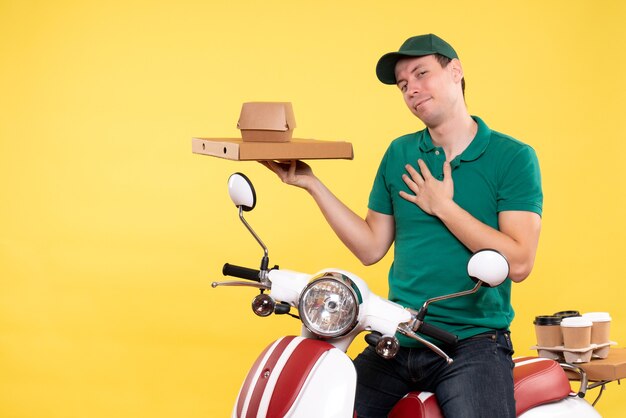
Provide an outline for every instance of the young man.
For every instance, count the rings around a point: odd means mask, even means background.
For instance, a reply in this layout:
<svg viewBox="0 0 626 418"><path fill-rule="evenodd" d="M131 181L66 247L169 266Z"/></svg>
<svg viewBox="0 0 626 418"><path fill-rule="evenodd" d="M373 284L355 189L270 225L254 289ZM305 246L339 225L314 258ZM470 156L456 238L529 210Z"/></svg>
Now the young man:
<svg viewBox="0 0 626 418"><path fill-rule="evenodd" d="M359 417L384 417L398 400L412 389L435 392L445 417L515 417L512 374L512 346L508 329L514 314L510 303L511 281L520 282L528 276L533 265L539 237L543 196L537 159L532 148L510 137L491 130L481 119L469 114L464 99L464 73L456 52L447 42L432 34L410 37L397 51L385 55L379 60L376 70L380 82L397 86L411 112L423 122L427 129L399 137L390 144L378 169L370 196L366 219L359 217L334 196L303 162L264 163L286 183L301 187L309 192L340 239L366 266L379 261L394 242L394 261L389 272L389 298L407 307L418 308L428 298L464 290L471 285L466 273L466 263L473 252L485 248L496 249L506 256L510 265L510 279L497 288L482 289L475 295L432 304L429 310L429 322L457 335L460 343L453 347L443 347L454 360L449 366L434 353L413 340L399 336L402 348L394 360L383 360L369 347L354 360L358 375L356 409Z"/></svg>

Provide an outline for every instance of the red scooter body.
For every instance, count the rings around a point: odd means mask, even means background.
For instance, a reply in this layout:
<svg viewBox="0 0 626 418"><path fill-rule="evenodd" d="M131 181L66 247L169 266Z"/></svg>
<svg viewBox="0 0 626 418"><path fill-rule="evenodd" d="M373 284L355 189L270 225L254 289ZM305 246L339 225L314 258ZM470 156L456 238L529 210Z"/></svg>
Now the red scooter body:
<svg viewBox="0 0 626 418"><path fill-rule="evenodd" d="M238 396L232 416L237 418L252 417L350 417L353 413L354 397L356 386L356 373L350 359L345 353L325 341L292 336L286 336L269 345L256 360L246 378Z"/></svg>
<svg viewBox="0 0 626 418"><path fill-rule="evenodd" d="M237 418L312 417L349 417L356 416L353 411L354 395L356 384L356 374L347 355L324 341L291 336L278 340L267 347L256 360L242 386L232 416ZM561 366L553 360L533 357L514 358L515 367L513 372L517 415L524 418L543 417L600 417L594 409L571 390L569 380ZM390 413L388 418L444 418L434 394L429 392L411 392L399 401Z"/></svg>

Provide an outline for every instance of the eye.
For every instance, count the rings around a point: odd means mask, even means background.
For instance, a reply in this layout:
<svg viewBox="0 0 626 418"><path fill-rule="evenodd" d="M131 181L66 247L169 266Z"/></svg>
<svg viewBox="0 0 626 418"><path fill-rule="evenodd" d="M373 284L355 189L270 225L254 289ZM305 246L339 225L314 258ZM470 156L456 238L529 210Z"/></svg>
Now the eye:
<svg viewBox="0 0 626 418"><path fill-rule="evenodd" d="M406 92L407 88L407 83L403 83L405 82L398 84L398 87L402 93Z"/></svg>
<svg viewBox="0 0 626 418"><path fill-rule="evenodd" d="M417 77L420 78L421 78L428 72L425 70L423 71L421 71L417 73Z"/></svg>

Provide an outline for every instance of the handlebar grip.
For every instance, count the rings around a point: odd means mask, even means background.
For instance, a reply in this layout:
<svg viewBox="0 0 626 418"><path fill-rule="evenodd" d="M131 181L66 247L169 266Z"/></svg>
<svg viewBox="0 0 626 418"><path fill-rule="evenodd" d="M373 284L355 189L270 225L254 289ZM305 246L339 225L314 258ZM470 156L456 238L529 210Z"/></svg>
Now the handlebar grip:
<svg viewBox="0 0 626 418"><path fill-rule="evenodd" d="M225 263L222 271L223 275L236 277L253 281L260 282L260 270L251 269L249 268Z"/></svg>
<svg viewBox="0 0 626 418"><path fill-rule="evenodd" d="M438 327L423 322L419 328L418 332L436 339L447 344L452 345L456 344L458 341L458 336L455 335Z"/></svg>
<svg viewBox="0 0 626 418"><path fill-rule="evenodd" d="M371 333L367 334L364 338L367 343L372 347L376 347L376 346L381 338L382 338L382 334L376 331L372 331Z"/></svg>

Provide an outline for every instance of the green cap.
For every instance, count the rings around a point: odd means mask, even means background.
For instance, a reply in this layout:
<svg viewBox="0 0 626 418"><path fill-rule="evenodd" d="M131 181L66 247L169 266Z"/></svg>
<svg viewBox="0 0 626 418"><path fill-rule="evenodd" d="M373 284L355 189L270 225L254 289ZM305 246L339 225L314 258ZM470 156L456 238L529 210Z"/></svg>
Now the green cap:
<svg viewBox="0 0 626 418"><path fill-rule="evenodd" d="M404 42L398 51L385 54L379 60L376 67L376 73L379 80L385 84L396 84L395 67L398 60L407 57L417 57L435 54L439 54L451 59L459 58L457 54L450 44L433 34L428 34L411 37Z"/></svg>

